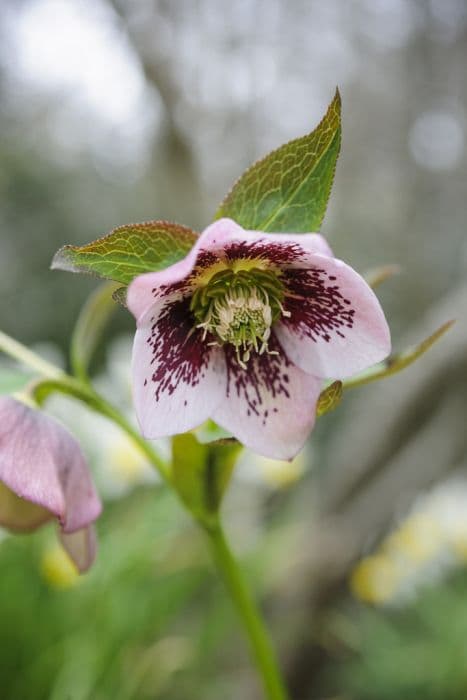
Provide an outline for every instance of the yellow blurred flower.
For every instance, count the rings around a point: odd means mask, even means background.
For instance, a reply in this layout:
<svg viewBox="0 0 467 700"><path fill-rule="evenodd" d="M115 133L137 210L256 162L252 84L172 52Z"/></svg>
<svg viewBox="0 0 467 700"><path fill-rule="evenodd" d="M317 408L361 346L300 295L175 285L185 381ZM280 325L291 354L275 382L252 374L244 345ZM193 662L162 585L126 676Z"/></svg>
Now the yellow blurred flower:
<svg viewBox="0 0 467 700"><path fill-rule="evenodd" d="M444 544L443 534L438 522L428 514L416 513L405 520L401 527L386 539L383 545L385 550L395 555L401 555L414 562L421 563L432 558Z"/></svg>
<svg viewBox="0 0 467 700"><path fill-rule="evenodd" d="M408 516L390 535L386 537L373 555L363 559L355 568L351 576L350 585L354 595L362 600L376 604L399 602L409 599L422 586L440 578L457 566L465 565L467 561L467 479L455 477L436 486L429 492L418 498Z"/></svg>
<svg viewBox="0 0 467 700"><path fill-rule="evenodd" d="M303 475L305 468L305 462L303 452L291 461L276 460L256 455L254 466L258 469L267 485L276 489L286 488L297 481Z"/></svg>
<svg viewBox="0 0 467 700"><path fill-rule="evenodd" d="M40 569L41 575L45 582L52 588L62 590L70 588L74 586L81 580L77 569L73 562L63 548L59 543L55 543L46 548L42 556L40 564Z"/></svg>
<svg viewBox="0 0 467 700"><path fill-rule="evenodd" d="M396 590L399 578L399 571L391 559L380 554L376 554L365 558L356 566L351 576L350 584L353 594L362 601L374 604L380 604L386 602L392 597Z"/></svg>
<svg viewBox="0 0 467 700"><path fill-rule="evenodd" d="M109 471L111 471L118 481L127 486L129 486L140 483L150 469L147 461L140 448L123 433L118 433L114 438L108 448L107 457L109 464Z"/></svg>

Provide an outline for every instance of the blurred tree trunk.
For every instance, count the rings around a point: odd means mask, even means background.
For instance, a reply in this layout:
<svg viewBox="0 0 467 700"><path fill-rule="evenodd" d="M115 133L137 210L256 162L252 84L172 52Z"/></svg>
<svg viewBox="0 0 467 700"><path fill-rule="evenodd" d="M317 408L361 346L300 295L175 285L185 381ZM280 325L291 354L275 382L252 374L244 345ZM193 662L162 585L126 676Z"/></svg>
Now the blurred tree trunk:
<svg viewBox="0 0 467 700"><path fill-rule="evenodd" d="M162 17L176 11L175 6L165 2L153 3L153 16L150 22L138 19L138 3L133 4L119 0L107 0L119 17L122 27L133 49L139 60L148 85L154 89L159 97L163 113L162 123L160 132L154 135L152 163L150 179L154 184L155 218L171 219L193 227L201 227L205 225L205 216L199 170L197 166L192 139L185 134L177 121L176 113L180 103L181 91L173 77L173 67L170 60L176 54L172 52L167 55L157 51L158 43L158 30L157 13Z"/></svg>
<svg viewBox="0 0 467 700"><path fill-rule="evenodd" d="M350 573L357 560L392 526L398 515L402 516L418 494L444 478L451 469L467 468L467 287L462 287L434 308L402 344L402 348L426 336L449 318L457 318L457 323L444 338L414 365L386 381L355 390L347 420L336 430L321 474L300 491L296 508L303 510L314 502L313 516L305 523L294 554L290 554L284 585L281 614L293 620L295 647L289 655L289 679L295 699L319 698L320 668L328 656L325 647L328 615L348 593L347 584Z"/></svg>

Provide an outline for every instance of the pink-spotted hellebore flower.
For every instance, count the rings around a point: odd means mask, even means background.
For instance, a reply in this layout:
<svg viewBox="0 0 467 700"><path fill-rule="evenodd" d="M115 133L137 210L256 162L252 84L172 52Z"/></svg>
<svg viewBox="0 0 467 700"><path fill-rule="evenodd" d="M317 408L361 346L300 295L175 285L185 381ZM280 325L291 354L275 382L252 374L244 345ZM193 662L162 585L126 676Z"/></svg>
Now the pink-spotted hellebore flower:
<svg viewBox="0 0 467 700"><path fill-rule="evenodd" d="M54 517L58 519L60 540L79 570L83 573L90 567L95 557L96 545L93 523L101 511L101 504L95 490L83 455L77 442L65 428L41 411L35 410L12 398L0 397L0 525L12 530L22 532L34 530Z"/></svg>
<svg viewBox="0 0 467 700"><path fill-rule="evenodd" d="M390 334L383 312L374 293L361 276L343 262L334 258L328 245L319 234L275 234L244 230L231 219L220 219L208 227L185 258L162 271L144 274L134 279L128 290L126 303L138 322L133 354L134 396L138 417L144 436L151 439L188 431L210 418L251 449L268 457L290 460L301 449L314 424L316 404L324 378L340 379L361 371L386 357L390 350Z"/></svg>

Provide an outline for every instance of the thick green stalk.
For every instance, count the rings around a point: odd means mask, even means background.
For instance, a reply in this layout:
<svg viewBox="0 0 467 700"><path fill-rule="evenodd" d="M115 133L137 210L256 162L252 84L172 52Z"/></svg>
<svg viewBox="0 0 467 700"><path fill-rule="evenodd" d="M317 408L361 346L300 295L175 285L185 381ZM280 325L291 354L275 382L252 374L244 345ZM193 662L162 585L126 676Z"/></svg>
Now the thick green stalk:
<svg viewBox="0 0 467 700"><path fill-rule="evenodd" d="M275 653L271 644L264 622L245 582L243 575L226 539L224 532L219 522L213 526L205 529L214 561L240 617L249 641L253 659L261 675L266 697L270 700L287 700L288 695L280 673Z"/></svg>

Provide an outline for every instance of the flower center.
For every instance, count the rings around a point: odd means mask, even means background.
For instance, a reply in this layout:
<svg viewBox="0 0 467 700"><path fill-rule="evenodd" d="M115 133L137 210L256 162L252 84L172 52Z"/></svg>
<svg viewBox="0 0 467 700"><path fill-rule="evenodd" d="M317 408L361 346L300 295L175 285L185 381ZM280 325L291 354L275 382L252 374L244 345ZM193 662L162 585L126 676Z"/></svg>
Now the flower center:
<svg viewBox="0 0 467 700"><path fill-rule="evenodd" d="M268 351L268 342L271 332L271 325L282 315L287 315L282 306L284 291L282 283L274 272L255 268L235 271L229 268L216 273L205 286L198 288L193 295L190 306L199 327L203 329L205 338L208 333L214 335L216 343L222 345L226 343L234 346L239 364L245 368L253 350L260 354Z"/></svg>

